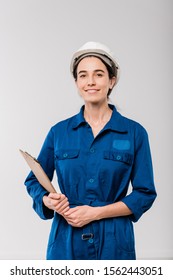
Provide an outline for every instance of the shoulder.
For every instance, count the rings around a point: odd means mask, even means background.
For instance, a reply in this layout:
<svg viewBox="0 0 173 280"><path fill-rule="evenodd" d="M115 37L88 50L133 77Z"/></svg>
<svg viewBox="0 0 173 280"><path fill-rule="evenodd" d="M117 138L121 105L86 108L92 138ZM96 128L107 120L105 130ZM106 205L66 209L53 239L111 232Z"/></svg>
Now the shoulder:
<svg viewBox="0 0 173 280"><path fill-rule="evenodd" d="M142 124L137 121L122 115L118 112L119 116L120 120L121 118L121 123L130 137L132 137L132 138L136 144L137 145L141 145L141 143L147 143L148 141L148 133L146 129Z"/></svg>
<svg viewBox="0 0 173 280"><path fill-rule="evenodd" d="M142 124L137 121L122 115L119 113L121 117L123 120L123 121L129 130L133 131L136 135L136 133L139 134L147 134L147 130L146 129L143 125L144 124Z"/></svg>
<svg viewBox="0 0 173 280"><path fill-rule="evenodd" d="M51 131L54 132L61 131L67 128L68 127L73 127L74 122L75 124L76 118L78 114L77 114L75 115L74 115L66 119L60 121L55 124L51 127Z"/></svg>
<svg viewBox="0 0 173 280"><path fill-rule="evenodd" d="M134 135L135 134L146 133L146 130L143 125L142 125L138 122L137 121L132 119L125 116L120 112L119 111L115 106L111 106L113 109L113 113L111 121L111 124L114 129L114 130L118 131L122 133L127 133L127 132Z"/></svg>
<svg viewBox="0 0 173 280"><path fill-rule="evenodd" d="M124 116L123 117L120 113L120 117L122 121L123 124L124 122L124 126L126 129L127 137L134 143L134 147L135 151L139 150L140 149L145 149L146 151L146 147L149 146L149 140L147 131L143 125L135 120L132 119Z"/></svg>

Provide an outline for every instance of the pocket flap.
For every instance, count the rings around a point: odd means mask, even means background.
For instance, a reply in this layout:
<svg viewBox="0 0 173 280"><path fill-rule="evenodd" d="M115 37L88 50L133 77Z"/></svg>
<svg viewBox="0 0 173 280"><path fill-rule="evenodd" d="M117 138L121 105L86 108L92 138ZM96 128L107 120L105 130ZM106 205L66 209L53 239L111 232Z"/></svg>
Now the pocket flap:
<svg viewBox="0 0 173 280"><path fill-rule="evenodd" d="M109 150L111 151L104 151L104 158L107 159L117 161L123 162L128 164L131 165L133 161L133 155L128 153L120 152L113 151Z"/></svg>
<svg viewBox="0 0 173 280"><path fill-rule="evenodd" d="M68 159L77 158L79 154L79 150L77 149L63 149L56 151L55 156L55 158L63 160L61 159Z"/></svg>

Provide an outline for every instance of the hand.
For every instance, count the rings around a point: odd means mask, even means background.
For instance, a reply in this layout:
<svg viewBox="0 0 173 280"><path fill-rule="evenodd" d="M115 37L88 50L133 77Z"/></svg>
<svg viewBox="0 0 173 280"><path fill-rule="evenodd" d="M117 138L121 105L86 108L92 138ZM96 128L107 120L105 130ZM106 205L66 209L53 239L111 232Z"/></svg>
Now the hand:
<svg viewBox="0 0 173 280"><path fill-rule="evenodd" d="M63 216L70 225L74 227L81 227L89 223L94 220L96 220L97 208L98 207L93 207L85 205L83 206L78 206L74 208L70 208L68 211L64 212Z"/></svg>
<svg viewBox="0 0 173 280"><path fill-rule="evenodd" d="M45 206L61 215L65 214L63 213L69 210L69 204L68 199L64 194L56 193L50 193L48 196L44 196L43 198L43 202Z"/></svg>

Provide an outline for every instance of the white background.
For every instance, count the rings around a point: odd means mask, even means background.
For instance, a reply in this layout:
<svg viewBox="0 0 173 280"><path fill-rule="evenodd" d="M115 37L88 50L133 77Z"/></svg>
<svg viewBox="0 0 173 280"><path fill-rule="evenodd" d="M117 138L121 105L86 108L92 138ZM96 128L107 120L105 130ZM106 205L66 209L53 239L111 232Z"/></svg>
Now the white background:
<svg viewBox="0 0 173 280"><path fill-rule="evenodd" d="M18 148L26 150L36 157L50 127L61 120L78 113L82 102L78 94L69 70L70 61L74 51L88 41L98 41L107 45L114 51L121 68L121 76L118 84L111 96L111 100L118 108L122 114L139 122L148 130L153 160L155 179L158 197L153 206L135 225L137 259L173 259L173 255L172 180L172 125L171 121L172 85L172 56L173 42L172 38L173 24L172 10L173 4L172 0L74 0L70 1L46 0L0 0L0 136L0 172L1 176L0 193L0 259L44 259L51 221L42 221L32 209L32 202L26 191L23 183L29 171L28 167L19 153Z"/></svg>

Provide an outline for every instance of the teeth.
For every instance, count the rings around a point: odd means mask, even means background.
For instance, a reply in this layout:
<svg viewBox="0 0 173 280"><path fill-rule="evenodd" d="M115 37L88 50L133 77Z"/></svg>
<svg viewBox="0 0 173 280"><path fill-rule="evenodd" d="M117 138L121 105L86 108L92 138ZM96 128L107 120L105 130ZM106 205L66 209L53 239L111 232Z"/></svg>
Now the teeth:
<svg viewBox="0 0 173 280"><path fill-rule="evenodd" d="M93 93L97 92L97 90L87 90L88 93Z"/></svg>

